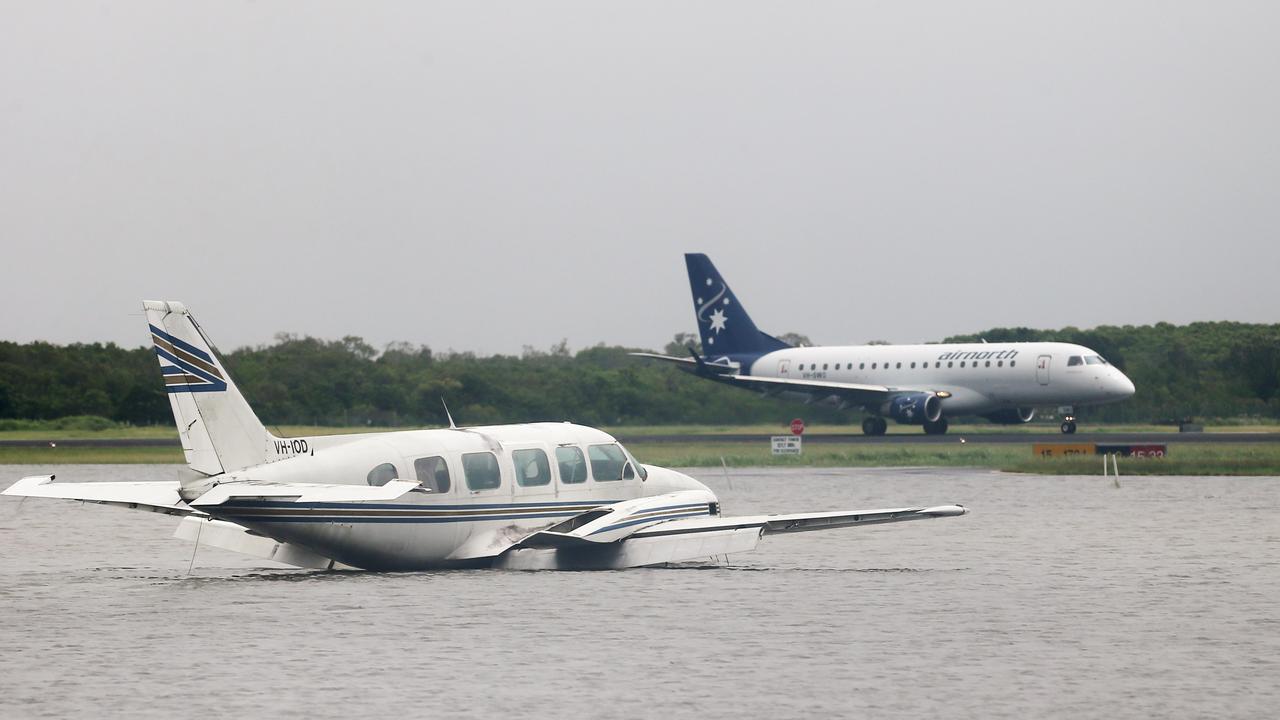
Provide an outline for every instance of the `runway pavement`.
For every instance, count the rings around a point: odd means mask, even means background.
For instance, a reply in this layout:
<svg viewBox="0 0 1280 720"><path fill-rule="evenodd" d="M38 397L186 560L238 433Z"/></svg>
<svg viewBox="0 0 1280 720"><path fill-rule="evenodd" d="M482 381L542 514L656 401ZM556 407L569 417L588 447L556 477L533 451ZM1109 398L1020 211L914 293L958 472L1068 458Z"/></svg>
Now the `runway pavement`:
<svg viewBox="0 0 1280 720"><path fill-rule="evenodd" d="M891 434L875 437L866 436L860 433L836 434L807 434L803 436L805 444L937 444L958 443L962 437L967 443L985 444L1076 443L1131 444L1222 443L1280 443L1280 432L1249 433L1242 432L1188 433L1168 432L1123 433L1117 432L1079 433L1072 435L1057 433L954 433L938 436L921 434ZM178 438L168 439L159 438L135 439L109 438L111 439L0 440L0 447L31 447L48 446L53 442L62 447L177 447ZM761 434L692 434L628 435L620 432L616 437L625 444L656 443L768 443L770 436Z"/></svg>

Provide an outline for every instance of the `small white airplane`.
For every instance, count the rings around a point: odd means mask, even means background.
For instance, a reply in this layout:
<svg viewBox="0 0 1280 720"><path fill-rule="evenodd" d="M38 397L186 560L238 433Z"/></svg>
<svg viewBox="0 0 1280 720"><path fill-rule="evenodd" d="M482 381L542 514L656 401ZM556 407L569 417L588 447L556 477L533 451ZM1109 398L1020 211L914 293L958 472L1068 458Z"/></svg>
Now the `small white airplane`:
<svg viewBox="0 0 1280 720"><path fill-rule="evenodd" d="M860 408L871 414L861 424L866 435L884 435L889 417L901 424L921 425L926 434L945 434L949 416L980 415L998 424L1030 423L1037 406L1059 406L1067 409L1060 431L1068 434L1076 432L1075 408L1121 401L1135 394L1134 383L1098 353L1080 345L1055 342L794 347L759 330L708 257L703 254L685 254L703 353L680 358L647 352L631 354L679 364L681 368L716 381L805 402L821 402L843 408Z"/></svg>
<svg viewBox="0 0 1280 720"><path fill-rule="evenodd" d="M463 567L526 569L611 569L687 561L754 549L762 535L965 515L962 505L737 517L722 517L717 496L699 481L676 471L639 463L618 441L602 431L563 422L457 428L329 436L278 438L266 430L234 384L203 331L181 303L147 301L144 306L189 469L187 478L170 482L55 483L53 475L23 478L2 493L10 496L60 498L158 512L182 517L175 536L299 567L398 570Z"/></svg>

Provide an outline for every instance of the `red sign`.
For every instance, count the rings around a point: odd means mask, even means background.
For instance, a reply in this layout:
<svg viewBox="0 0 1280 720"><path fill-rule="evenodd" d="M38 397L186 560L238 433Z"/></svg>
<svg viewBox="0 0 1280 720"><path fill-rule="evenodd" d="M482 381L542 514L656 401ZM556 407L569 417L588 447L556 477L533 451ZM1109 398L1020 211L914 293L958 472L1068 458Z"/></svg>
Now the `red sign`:
<svg viewBox="0 0 1280 720"><path fill-rule="evenodd" d="M804 432L805 424L803 420L799 418L791 420L790 427L791 433L799 437Z"/></svg>

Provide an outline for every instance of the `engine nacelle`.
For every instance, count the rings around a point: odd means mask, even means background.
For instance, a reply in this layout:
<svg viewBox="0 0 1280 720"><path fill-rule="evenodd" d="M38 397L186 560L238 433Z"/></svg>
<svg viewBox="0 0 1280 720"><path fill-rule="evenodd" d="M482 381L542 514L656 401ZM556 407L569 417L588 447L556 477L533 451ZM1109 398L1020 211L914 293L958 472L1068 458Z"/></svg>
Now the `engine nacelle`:
<svg viewBox="0 0 1280 720"><path fill-rule="evenodd" d="M937 422L941 417L942 412L941 399L934 393L912 393L894 396L882 409L883 414L902 424L922 424L926 422Z"/></svg>
<svg viewBox="0 0 1280 720"><path fill-rule="evenodd" d="M983 416L993 423L1000 424L1023 424L1028 423L1034 418L1035 412L1035 408L1007 408Z"/></svg>

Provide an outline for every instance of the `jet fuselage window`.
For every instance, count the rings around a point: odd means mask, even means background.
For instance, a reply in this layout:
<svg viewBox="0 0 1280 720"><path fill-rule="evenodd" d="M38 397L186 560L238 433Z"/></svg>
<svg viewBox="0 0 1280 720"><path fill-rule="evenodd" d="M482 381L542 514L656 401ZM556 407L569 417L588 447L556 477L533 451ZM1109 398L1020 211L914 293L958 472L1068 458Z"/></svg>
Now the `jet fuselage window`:
<svg viewBox="0 0 1280 720"><path fill-rule="evenodd" d="M1068 366L1078 366L1083 364L1083 358L1080 356L1071 356L1068 361Z"/></svg>
<svg viewBox="0 0 1280 720"><path fill-rule="evenodd" d="M478 452L462 454L464 475L469 489L475 491L499 488L501 484L501 474L496 456L489 452Z"/></svg>
<svg viewBox="0 0 1280 720"><path fill-rule="evenodd" d="M587 478L587 468L583 453L579 448L570 446L557 447L555 452L560 475L561 483L569 484L584 483Z"/></svg>
<svg viewBox="0 0 1280 720"><path fill-rule="evenodd" d="M540 449L521 449L512 451L512 458L516 473L516 482L522 486L540 486L549 484L551 480L550 464L544 451Z"/></svg>
<svg viewBox="0 0 1280 720"><path fill-rule="evenodd" d="M985 367L990 367L991 364L989 360L986 360L984 364Z"/></svg>
<svg viewBox="0 0 1280 720"><path fill-rule="evenodd" d="M960 363L960 367L962 368L966 367L966 361L961 361Z"/></svg>
<svg viewBox="0 0 1280 720"><path fill-rule="evenodd" d="M953 366L953 361L948 361L948 368L952 368Z"/></svg>
<svg viewBox="0 0 1280 720"><path fill-rule="evenodd" d="M1015 360L1011 360L1009 365L1011 366L1009 367L1013 367L1016 365L1016 361Z"/></svg>
<svg viewBox="0 0 1280 720"><path fill-rule="evenodd" d="M367 476L367 483L371 486L383 486L392 480L398 479L398 473L395 466L390 463L384 463L377 466L370 471Z"/></svg>
<svg viewBox="0 0 1280 720"><path fill-rule="evenodd" d="M872 368L873 370L877 368L877 363L873 363L872 366Z"/></svg>
<svg viewBox="0 0 1280 720"><path fill-rule="evenodd" d="M859 364L859 369L861 370L865 369L865 362L863 362Z"/></svg>
<svg viewBox="0 0 1280 720"><path fill-rule="evenodd" d="M590 460L592 475L596 481L617 481L624 479L624 468L627 464L625 453L615 444L589 445L588 452Z"/></svg>
<svg viewBox="0 0 1280 720"><path fill-rule="evenodd" d="M823 366L823 371L828 370L829 365L828 363L824 363Z"/></svg>
<svg viewBox="0 0 1280 720"><path fill-rule="evenodd" d="M414 463L415 473L420 484L424 487L436 493L448 493L451 487L450 474L445 460L441 455L416 459Z"/></svg>
<svg viewBox="0 0 1280 720"><path fill-rule="evenodd" d="M1003 367L1003 360L999 360L997 363L997 367Z"/></svg>

